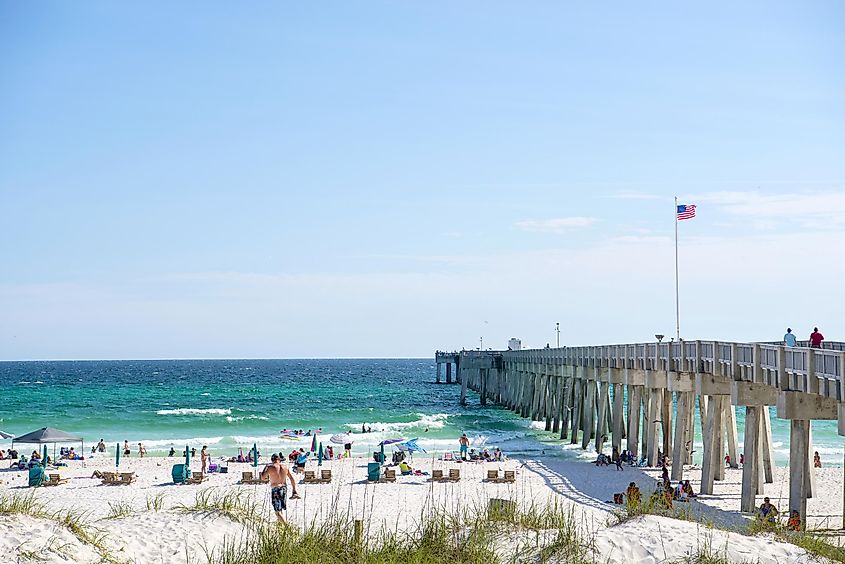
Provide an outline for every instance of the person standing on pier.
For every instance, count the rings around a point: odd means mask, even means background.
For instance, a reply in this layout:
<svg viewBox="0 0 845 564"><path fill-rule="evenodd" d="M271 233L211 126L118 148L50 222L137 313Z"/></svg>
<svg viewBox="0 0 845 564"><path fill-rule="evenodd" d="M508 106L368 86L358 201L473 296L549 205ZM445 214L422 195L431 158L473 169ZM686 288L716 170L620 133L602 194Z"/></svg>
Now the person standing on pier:
<svg viewBox="0 0 845 564"><path fill-rule="evenodd" d="M797 340L795 336L792 332L791 328L788 328L786 333L783 338L783 341L787 347L796 347Z"/></svg>
<svg viewBox="0 0 845 564"><path fill-rule="evenodd" d="M813 334L812 332L809 339L810 341L810 347L815 348L821 348L823 339L824 341L824 336L820 333L817 327L814 327Z"/></svg>

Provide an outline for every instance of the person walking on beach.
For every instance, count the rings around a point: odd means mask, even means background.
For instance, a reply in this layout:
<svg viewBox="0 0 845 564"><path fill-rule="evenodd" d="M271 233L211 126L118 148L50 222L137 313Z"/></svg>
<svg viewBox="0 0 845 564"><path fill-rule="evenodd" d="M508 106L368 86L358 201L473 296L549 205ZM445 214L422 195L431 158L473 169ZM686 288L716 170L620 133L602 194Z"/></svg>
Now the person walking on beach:
<svg viewBox="0 0 845 564"><path fill-rule="evenodd" d="M146 453L146 449L143 447L142 443L139 442L138 445L138 453L140 458L142 458L144 457Z"/></svg>
<svg viewBox="0 0 845 564"><path fill-rule="evenodd" d="M200 454L201 460L201 472L203 475L206 473L208 465L209 454L207 451L207 447L208 446L204 445L201 450Z"/></svg>
<svg viewBox="0 0 845 564"><path fill-rule="evenodd" d="M815 348L821 348L824 337L819 331L817 327L814 327L813 334L812 332L809 339L810 341L810 347Z"/></svg>
<svg viewBox="0 0 845 564"><path fill-rule="evenodd" d="M271 490L271 502L278 521L284 523L285 521L284 511L286 511L287 493L287 486L286 482L290 481L292 490L291 499L299 499L296 489L296 483L288 468L281 462L278 454L274 453L271 457L271 463L266 465L260 475L262 480L268 479Z"/></svg>
<svg viewBox="0 0 845 564"><path fill-rule="evenodd" d="M124 450L123 455L126 457L130 456L131 452L128 442L128 440L125 440L123 450Z"/></svg>
<svg viewBox="0 0 845 564"><path fill-rule="evenodd" d="M823 466L822 465L818 451L814 451L814 468L820 468Z"/></svg>
<svg viewBox="0 0 845 564"><path fill-rule="evenodd" d="M460 455L462 460L467 460L467 453L470 442L465 432L459 439L460 449Z"/></svg>
<svg viewBox="0 0 845 564"><path fill-rule="evenodd" d="M106 446L103 439L101 438L97 446L97 450L101 453L105 453L106 451Z"/></svg>
<svg viewBox="0 0 845 564"><path fill-rule="evenodd" d="M797 342L796 336L792 333L792 328L787 328L787 331L783 338L784 344L789 347L795 347Z"/></svg>
<svg viewBox="0 0 845 564"><path fill-rule="evenodd" d="M352 432L347 431L346 434L347 438L346 439L347 442L344 443L344 457L347 458L351 458L352 443L350 439L351 433Z"/></svg>

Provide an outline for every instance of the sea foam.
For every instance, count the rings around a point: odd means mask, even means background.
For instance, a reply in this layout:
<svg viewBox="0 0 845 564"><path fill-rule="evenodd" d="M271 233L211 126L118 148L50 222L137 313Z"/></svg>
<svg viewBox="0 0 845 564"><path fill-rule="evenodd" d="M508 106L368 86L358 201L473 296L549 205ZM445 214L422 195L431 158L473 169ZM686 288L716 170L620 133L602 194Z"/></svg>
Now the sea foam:
<svg viewBox="0 0 845 564"><path fill-rule="evenodd" d="M210 408L206 409L192 408L180 408L176 409L157 410L157 415L231 415L231 409L225 408Z"/></svg>

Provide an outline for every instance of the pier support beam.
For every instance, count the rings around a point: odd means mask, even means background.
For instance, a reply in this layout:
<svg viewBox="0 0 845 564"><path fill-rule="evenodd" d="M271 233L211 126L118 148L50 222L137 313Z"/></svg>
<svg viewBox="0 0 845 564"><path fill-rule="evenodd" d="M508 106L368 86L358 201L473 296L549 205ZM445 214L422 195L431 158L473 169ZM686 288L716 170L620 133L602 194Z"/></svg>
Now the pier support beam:
<svg viewBox="0 0 845 564"><path fill-rule="evenodd" d="M658 430L660 426L660 413L662 402L662 390L656 389L649 389L648 394L648 406L646 418L646 453L648 466L656 466L658 458Z"/></svg>
<svg viewBox="0 0 845 564"><path fill-rule="evenodd" d="M672 463L671 478L675 482L683 479L683 472L684 466L687 456L686 444L689 439L687 434L688 428L688 419L690 410L688 406L692 396L692 392L677 392L677 409L676 426L674 439Z"/></svg>
<svg viewBox="0 0 845 564"><path fill-rule="evenodd" d="M563 396L561 404L561 418L560 439L568 439L569 425L573 408L572 398L574 390L574 378L571 374L565 378L563 385Z"/></svg>
<svg viewBox="0 0 845 564"><path fill-rule="evenodd" d="M798 511L800 516L802 529L806 526L807 470L810 424L809 420L799 420L795 419L791 421L790 440L790 480L789 511Z"/></svg>
<svg viewBox="0 0 845 564"><path fill-rule="evenodd" d="M436 383L440 384L441 382L442 367L442 363L438 362L436 365Z"/></svg>
<svg viewBox="0 0 845 564"><path fill-rule="evenodd" d="M461 374L458 371L457 377L458 375L461 382L460 401L460 405L466 405L466 395L468 384L468 378L466 374Z"/></svg>
<svg viewBox="0 0 845 564"><path fill-rule="evenodd" d="M452 363L447 362L446 365L446 384L451 384L452 382Z"/></svg>
<svg viewBox="0 0 845 564"><path fill-rule="evenodd" d="M584 415L583 422L582 449L587 449L595 427L595 410L596 382L594 379L586 380L586 391L583 403Z"/></svg>
<svg viewBox="0 0 845 564"><path fill-rule="evenodd" d="M577 444L578 440L578 432L581 426L582 414L582 408L584 400L584 380L578 377L577 371L573 379L574 383L574 392L571 425L571 444Z"/></svg>
<svg viewBox="0 0 845 564"><path fill-rule="evenodd" d="M607 408L609 401L609 390L610 384L607 382L600 382L596 385L600 386L598 402L599 406L598 415L598 423L595 438L595 449L597 453L602 453L603 449L603 445L607 437Z"/></svg>
<svg viewBox="0 0 845 564"><path fill-rule="evenodd" d="M643 387L635 385L628 385L628 405L629 403L627 442L626 447L633 453L635 457L639 458L640 430L640 424L642 413L642 401Z"/></svg>
<svg viewBox="0 0 845 564"><path fill-rule="evenodd" d="M612 383L613 393L613 405L612 409L613 415L612 444L612 448L616 448L619 453L622 449L622 441L625 423L624 418L624 401L623 384L619 383Z"/></svg>
<svg viewBox="0 0 845 564"><path fill-rule="evenodd" d="M727 397L723 395L713 395L708 398L706 419L704 423L704 434L703 438L704 446L704 453L702 466L701 493L706 494L713 494L714 480L724 479L723 452L722 415L724 410L723 403Z"/></svg>

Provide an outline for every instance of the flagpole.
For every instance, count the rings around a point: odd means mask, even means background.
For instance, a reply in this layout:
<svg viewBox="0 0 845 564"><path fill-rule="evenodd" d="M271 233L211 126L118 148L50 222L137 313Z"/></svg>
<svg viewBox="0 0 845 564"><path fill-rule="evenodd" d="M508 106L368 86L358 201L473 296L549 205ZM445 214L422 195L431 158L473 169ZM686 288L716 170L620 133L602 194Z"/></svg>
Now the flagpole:
<svg viewBox="0 0 845 564"><path fill-rule="evenodd" d="M675 228L675 273L676 323L676 339L680 342L679 305L679 278L678 255L678 199L676 195L674 199L675 207L674 205Z"/></svg>

